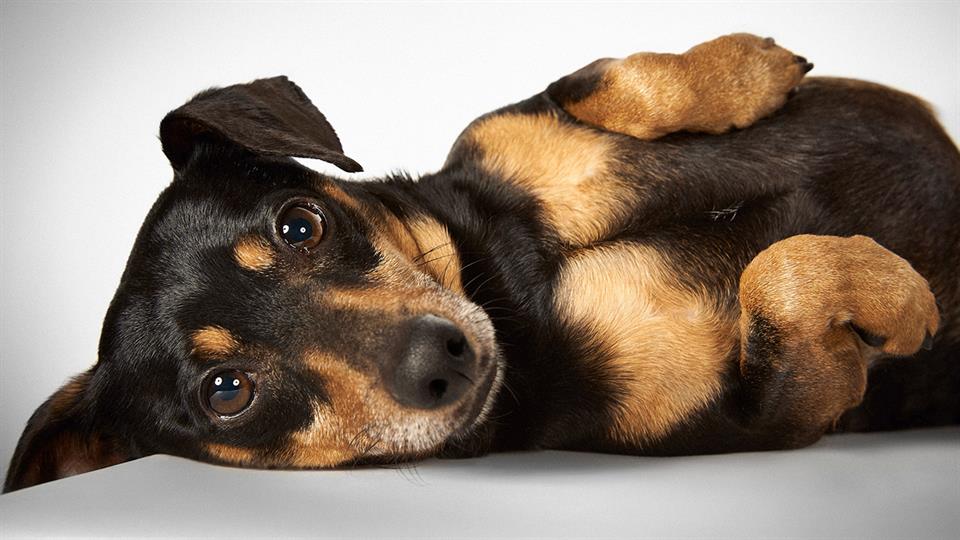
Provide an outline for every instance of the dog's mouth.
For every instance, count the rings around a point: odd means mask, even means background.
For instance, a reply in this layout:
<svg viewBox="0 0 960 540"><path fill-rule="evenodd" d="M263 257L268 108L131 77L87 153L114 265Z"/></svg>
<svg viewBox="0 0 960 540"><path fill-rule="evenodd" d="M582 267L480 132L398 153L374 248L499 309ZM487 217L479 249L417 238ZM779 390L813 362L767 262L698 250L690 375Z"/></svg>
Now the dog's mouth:
<svg viewBox="0 0 960 540"><path fill-rule="evenodd" d="M503 365L501 359L498 357L489 359L488 365L481 379L477 380L472 398L469 402L462 405L465 410L458 421L460 425L450 436L459 437L467 435L487 419L492 409L503 379Z"/></svg>

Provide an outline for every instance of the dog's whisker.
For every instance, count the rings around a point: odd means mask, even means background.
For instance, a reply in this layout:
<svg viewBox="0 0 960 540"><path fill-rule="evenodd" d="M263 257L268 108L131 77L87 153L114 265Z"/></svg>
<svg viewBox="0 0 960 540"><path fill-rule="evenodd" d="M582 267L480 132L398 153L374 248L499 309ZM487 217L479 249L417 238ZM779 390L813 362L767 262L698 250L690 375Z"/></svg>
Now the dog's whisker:
<svg viewBox="0 0 960 540"><path fill-rule="evenodd" d="M499 297L487 300L478 306L484 309L493 308L498 307L506 309L502 306L491 306L491 304L505 300L511 300L507 297Z"/></svg>
<svg viewBox="0 0 960 540"><path fill-rule="evenodd" d="M490 314L496 312L505 312L508 314L517 314L517 311L512 308L505 306L489 305L487 306L479 306L485 313Z"/></svg>
<svg viewBox="0 0 960 540"><path fill-rule="evenodd" d="M450 257L445 265L440 278L440 282L442 283L446 283L446 276L451 264L454 259L453 257Z"/></svg>
<svg viewBox="0 0 960 540"><path fill-rule="evenodd" d="M427 264L444 259L445 258L449 258L453 257L454 253L450 253L446 254L443 254L427 260L421 262L416 266L421 267Z"/></svg>
<svg viewBox="0 0 960 540"><path fill-rule="evenodd" d="M368 445L362 450L356 459L359 460L366 458L382 441L382 437L379 436L374 439L372 438Z"/></svg>
<svg viewBox="0 0 960 540"><path fill-rule="evenodd" d="M448 241L435 246L432 248L422 253L416 257L412 259L412 262L416 262L417 260L422 259L431 253L439 249L452 244L452 242Z"/></svg>
<svg viewBox="0 0 960 540"><path fill-rule="evenodd" d="M512 397L515 403L520 404L520 400L519 398L512 388L510 384L509 385L505 378L501 385Z"/></svg>
<svg viewBox="0 0 960 540"><path fill-rule="evenodd" d="M471 262L461 266L460 271L461 272L481 262L483 262L488 260L492 257L481 257Z"/></svg>
<svg viewBox="0 0 960 540"><path fill-rule="evenodd" d="M414 461L401 461L403 462L398 462L395 468L407 481L421 486L426 484L421 475L419 469Z"/></svg>
<svg viewBox="0 0 960 540"><path fill-rule="evenodd" d="M357 446L357 442L361 437L369 435L370 425L365 425L354 435L348 443L348 445L355 449L359 451L361 449Z"/></svg>
<svg viewBox="0 0 960 540"><path fill-rule="evenodd" d="M492 423L497 424L499 420L507 417L511 415L513 411L507 411L499 415L489 417L486 419L486 423Z"/></svg>
<svg viewBox="0 0 960 540"><path fill-rule="evenodd" d="M485 285L496 278L498 276L495 274L491 274L488 278L484 280L478 285L474 288L474 294L478 293L483 287ZM473 277L463 288L466 290L471 285L478 279L484 276L486 274L481 273Z"/></svg>
<svg viewBox="0 0 960 540"><path fill-rule="evenodd" d="M475 291L480 291L487 284L498 277L495 273L488 278L482 282L478 285L476 287Z"/></svg>

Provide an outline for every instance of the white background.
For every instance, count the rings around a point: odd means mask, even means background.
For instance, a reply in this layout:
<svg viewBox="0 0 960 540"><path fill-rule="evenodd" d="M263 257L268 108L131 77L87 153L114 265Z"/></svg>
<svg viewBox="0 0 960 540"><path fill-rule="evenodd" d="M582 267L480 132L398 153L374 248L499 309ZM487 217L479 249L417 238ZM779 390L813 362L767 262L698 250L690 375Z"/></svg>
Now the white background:
<svg viewBox="0 0 960 540"><path fill-rule="evenodd" d="M601 56L620 56L643 50L678 52L721 34L743 30L769 36L817 64L812 75L843 75L879 81L921 95L934 105L955 141L960 133L960 5L954 2L867 3L553 4L217 4L25 3L3 2L0 16L0 316L0 475L29 414L62 382L95 362L101 320L117 283L136 232L152 201L172 177L155 134L161 117L200 89L284 73L301 85L337 129L346 151L374 176L399 167L418 173L437 169L458 132L476 115L536 93L551 81Z"/></svg>

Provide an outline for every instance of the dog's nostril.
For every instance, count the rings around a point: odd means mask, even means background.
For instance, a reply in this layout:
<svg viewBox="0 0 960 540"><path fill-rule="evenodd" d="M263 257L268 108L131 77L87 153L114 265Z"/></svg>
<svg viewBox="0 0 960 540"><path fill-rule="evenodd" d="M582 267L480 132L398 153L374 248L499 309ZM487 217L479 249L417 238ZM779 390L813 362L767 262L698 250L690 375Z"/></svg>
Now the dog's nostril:
<svg viewBox="0 0 960 540"><path fill-rule="evenodd" d="M443 397L446 392L448 385L448 381L441 379L434 379L429 384L429 391L432 398L439 401Z"/></svg>
<svg viewBox="0 0 960 540"><path fill-rule="evenodd" d="M449 354L455 357L461 357L464 353L467 346L466 339L463 335L457 338L448 339L446 343L446 347Z"/></svg>
<svg viewBox="0 0 960 540"><path fill-rule="evenodd" d="M424 315L411 320L409 324L409 338L404 348L400 351L395 363L384 363L385 382L392 395L401 405L423 409L439 409L461 400L473 386L472 379L476 374L478 359L466 335L458 326L448 319L432 315Z"/></svg>

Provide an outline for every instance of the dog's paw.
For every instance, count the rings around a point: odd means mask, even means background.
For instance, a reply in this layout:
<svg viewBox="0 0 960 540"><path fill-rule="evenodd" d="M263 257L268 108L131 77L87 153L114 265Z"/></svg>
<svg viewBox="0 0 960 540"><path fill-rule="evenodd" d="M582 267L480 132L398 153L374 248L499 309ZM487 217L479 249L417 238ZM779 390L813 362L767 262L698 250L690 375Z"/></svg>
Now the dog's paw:
<svg viewBox="0 0 960 540"><path fill-rule="evenodd" d="M844 326L857 333L865 344L889 355L898 356L912 355L922 347L929 348L939 325L939 315L937 305L928 283L907 261L865 236L842 237L799 235L777 242L758 255L745 271L741 283L742 300L752 304L760 311L774 314L784 327L794 331L798 339L817 339L831 328L839 332Z"/></svg>
<svg viewBox="0 0 960 540"><path fill-rule="evenodd" d="M700 95L711 99L713 109L711 131L722 132L732 127L743 128L772 113L781 107L813 65L804 58L776 44L773 38L762 38L751 34L742 33L723 36L693 48L685 54L698 78L701 82Z"/></svg>

